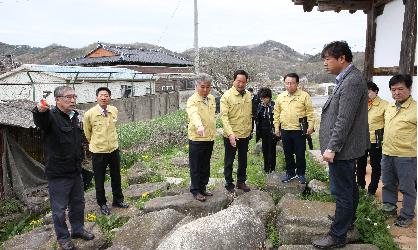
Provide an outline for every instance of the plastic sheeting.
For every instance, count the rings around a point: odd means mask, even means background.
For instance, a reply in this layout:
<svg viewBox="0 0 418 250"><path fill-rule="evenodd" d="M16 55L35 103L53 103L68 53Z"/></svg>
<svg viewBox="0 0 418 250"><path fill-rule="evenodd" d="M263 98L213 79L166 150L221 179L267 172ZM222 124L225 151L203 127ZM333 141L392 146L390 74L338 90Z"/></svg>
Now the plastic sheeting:
<svg viewBox="0 0 418 250"><path fill-rule="evenodd" d="M17 197L31 212L42 212L49 206L47 186L47 181L44 172L45 166L35 160L25 152L25 151L12 137L8 135L7 131L4 131L3 138L3 152L2 159L3 180L4 194L6 198L10 198Z"/></svg>

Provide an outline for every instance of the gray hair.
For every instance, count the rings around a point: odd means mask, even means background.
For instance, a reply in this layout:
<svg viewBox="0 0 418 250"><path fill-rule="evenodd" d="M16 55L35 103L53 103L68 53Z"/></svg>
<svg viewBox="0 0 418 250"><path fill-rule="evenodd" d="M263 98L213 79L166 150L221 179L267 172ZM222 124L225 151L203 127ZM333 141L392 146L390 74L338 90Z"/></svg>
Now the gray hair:
<svg viewBox="0 0 418 250"><path fill-rule="evenodd" d="M65 92L69 91L73 91L75 90L71 87L67 86L63 85L65 86L60 86L55 88L54 93L54 97L58 97L63 96Z"/></svg>
<svg viewBox="0 0 418 250"><path fill-rule="evenodd" d="M195 87L196 86L200 83L203 82L207 82L211 83L213 79L212 78L209 74L203 73L199 73L199 75L198 73L194 79L195 83Z"/></svg>

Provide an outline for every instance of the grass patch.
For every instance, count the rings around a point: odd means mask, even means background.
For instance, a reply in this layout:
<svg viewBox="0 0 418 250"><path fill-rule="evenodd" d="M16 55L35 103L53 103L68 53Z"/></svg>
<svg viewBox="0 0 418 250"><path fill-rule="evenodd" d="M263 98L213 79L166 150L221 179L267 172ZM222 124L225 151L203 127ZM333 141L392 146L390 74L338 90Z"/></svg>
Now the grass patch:
<svg viewBox="0 0 418 250"><path fill-rule="evenodd" d="M14 199L2 199L4 200L0 200L0 217L5 217L12 214L22 212L24 207L23 206L18 200Z"/></svg>
<svg viewBox="0 0 418 250"><path fill-rule="evenodd" d="M329 176L324 166L320 163L314 159L308 153L305 154L306 164L306 173L310 180L316 179L317 180L324 182L329 182Z"/></svg>
<svg viewBox="0 0 418 250"><path fill-rule="evenodd" d="M112 242L115 235L115 233L113 229L118 228L122 226L127 222L129 218L120 216L113 214L109 216L101 215L97 217L95 221L99 226L101 231L105 237L107 246L110 246Z"/></svg>
<svg viewBox="0 0 418 250"><path fill-rule="evenodd" d="M37 214L29 213L31 214L26 214L23 218L12 220L5 223L0 226L0 242L4 242L16 235L23 234L43 225L43 219L44 214Z"/></svg>
<svg viewBox="0 0 418 250"><path fill-rule="evenodd" d="M375 245L381 249L400 249L394 241L392 237L389 232L389 225L386 224L386 220L387 218L381 209L381 204L372 196L368 196L364 190L361 190L359 204L357 210L357 218L355 224L359 231L361 236L361 241L365 243L369 243Z"/></svg>
<svg viewBox="0 0 418 250"><path fill-rule="evenodd" d="M281 245L276 224L276 219L274 216L273 219L268 222L266 227L267 227L266 233L267 231L267 237L273 246L273 247L277 248Z"/></svg>

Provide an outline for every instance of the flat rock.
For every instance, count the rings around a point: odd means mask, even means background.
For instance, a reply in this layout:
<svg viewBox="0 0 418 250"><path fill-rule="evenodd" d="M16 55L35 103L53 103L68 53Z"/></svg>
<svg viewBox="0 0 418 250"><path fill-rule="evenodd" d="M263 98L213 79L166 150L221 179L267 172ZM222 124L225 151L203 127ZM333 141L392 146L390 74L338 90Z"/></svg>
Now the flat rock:
<svg viewBox="0 0 418 250"><path fill-rule="evenodd" d="M132 204L131 203L128 209L122 208L114 207L111 205L113 200L112 196L110 183L106 181L105 186L105 191L106 189L105 195L107 200L107 204L111 213L112 214L116 214L120 216L128 217L132 217L142 213ZM97 203L96 199L95 190L92 190L85 193L85 214L94 214L99 215L100 213L100 208ZM125 199L125 202L129 203L129 199ZM124 193L125 195L125 191L123 191Z"/></svg>
<svg viewBox="0 0 418 250"><path fill-rule="evenodd" d="M159 250L202 249L223 249L227 250L232 249L238 249L242 250L251 249L261 249L265 239L265 232L264 225L251 208L241 205L235 205L214 214L204 217L198 219L180 227L164 240L160 244L157 249Z"/></svg>
<svg viewBox="0 0 418 250"><path fill-rule="evenodd" d="M4 243L4 249L18 250L25 249L34 249L45 250L54 249L54 246L57 246L56 238L54 229L52 224L36 228L33 230L24 234L18 235L9 240ZM96 223L88 222L84 224L86 229L95 235L94 239L90 241L86 241L79 239L73 240L74 245L81 250L98 249L102 249L106 247L106 243L105 239Z"/></svg>
<svg viewBox="0 0 418 250"><path fill-rule="evenodd" d="M112 249L135 249L150 250L156 248L161 240L167 234L175 227L177 223L181 222L186 216L172 209L164 209L166 210L157 211L145 214L145 215L132 218L124 225L118 229L113 240Z"/></svg>
<svg viewBox="0 0 418 250"><path fill-rule="evenodd" d="M325 194L330 194L330 191L326 183L320 181L315 179L314 179L310 181L309 180L308 187L312 193Z"/></svg>
<svg viewBox="0 0 418 250"><path fill-rule="evenodd" d="M195 217L200 217L205 216L209 214L218 212L229 205L232 201L231 197L227 195L222 191L214 190L213 196L207 198L206 202L201 202L194 199L191 193L183 194L172 196L158 197L146 202L143 208L144 212L149 212L161 210L165 209L170 208L187 215L191 215Z"/></svg>
<svg viewBox="0 0 418 250"><path fill-rule="evenodd" d="M179 167L188 167L189 165L189 160L187 156L178 156L180 157L176 157L171 160L171 162L174 166Z"/></svg>
<svg viewBox="0 0 418 250"><path fill-rule="evenodd" d="M253 190L238 196L233 202L230 206L239 205L244 205L249 207L253 209L257 216L260 218L264 225L266 225L268 221L272 218L276 209L272 198L269 193L257 190Z"/></svg>
<svg viewBox="0 0 418 250"><path fill-rule="evenodd" d="M179 185L183 183L184 181L184 179L183 178L171 177L165 177L165 181L170 184L173 185Z"/></svg>
<svg viewBox="0 0 418 250"><path fill-rule="evenodd" d="M314 201L300 200L296 199L290 195L287 195L278 203L277 208L278 213L277 218L277 229L279 237L282 243L290 245L307 244L311 244L312 241L325 235L329 230L332 222L328 219L328 215L333 215L335 212L335 203L327 202ZM357 229L348 231L347 236L347 242L353 243L359 239L359 234Z"/></svg>
<svg viewBox="0 0 418 250"><path fill-rule="evenodd" d="M165 182L160 182L156 183L151 183L135 184L130 186L123 191L125 198L129 198L135 200L139 199L146 193L147 195L151 195L157 192L161 193L166 191L169 186L169 184Z"/></svg>
<svg viewBox="0 0 418 250"><path fill-rule="evenodd" d="M159 174L151 169L145 168L142 162L138 162L128 170L126 176L129 185L151 182L154 178L158 176Z"/></svg>
<svg viewBox="0 0 418 250"><path fill-rule="evenodd" d="M275 193L281 196L283 196L287 193L298 194L300 194L304 192L306 188L306 184L300 184L297 178L287 183L284 183L281 181L282 177L286 174L283 172L279 173L275 172L273 172L269 174L268 173L266 182L265 187L266 190L272 193Z"/></svg>

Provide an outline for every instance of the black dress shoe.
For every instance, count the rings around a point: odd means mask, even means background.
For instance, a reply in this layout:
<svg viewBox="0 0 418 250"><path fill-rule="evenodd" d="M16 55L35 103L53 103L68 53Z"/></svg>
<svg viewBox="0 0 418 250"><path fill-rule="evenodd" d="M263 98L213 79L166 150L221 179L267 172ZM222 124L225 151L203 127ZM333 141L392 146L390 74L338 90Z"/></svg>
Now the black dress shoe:
<svg viewBox="0 0 418 250"><path fill-rule="evenodd" d="M346 244L346 242L344 241L340 241L336 239L329 234L328 234L324 236L323 237L313 241L312 244L314 246L321 249L325 249L340 248L345 246Z"/></svg>
<svg viewBox="0 0 418 250"><path fill-rule="evenodd" d="M206 201L206 197L203 195L199 193L193 195L194 199L195 199L202 202Z"/></svg>
<svg viewBox="0 0 418 250"><path fill-rule="evenodd" d="M82 233L79 233L73 234L70 236L74 239L80 238L87 241L94 239L95 235L85 230L83 230Z"/></svg>
<svg viewBox="0 0 418 250"><path fill-rule="evenodd" d="M122 202L115 202L111 204L113 205L111 206L116 207L123 208L127 208L130 206L126 203Z"/></svg>
<svg viewBox="0 0 418 250"><path fill-rule="evenodd" d="M75 247L71 240L68 240L64 242L59 242L60 249L67 250L71 250L75 249Z"/></svg>
<svg viewBox="0 0 418 250"><path fill-rule="evenodd" d="M236 192L235 189L235 185L233 184L229 184L225 186L226 190L231 193L235 193Z"/></svg>
<svg viewBox="0 0 418 250"><path fill-rule="evenodd" d="M100 211L102 215L110 215L110 212L107 205L105 204L106 205L101 205L100 207Z"/></svg>
<svg viewBox="0 0 418 250"><path fill-rule="evenodd" d="M213 196L213 193L212 193L208 191L205 191L201 192L202 195L207 196Z"/></svg>

